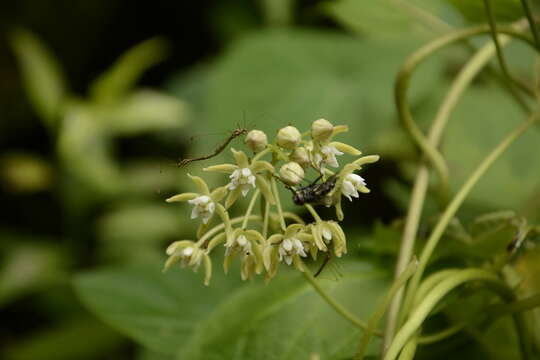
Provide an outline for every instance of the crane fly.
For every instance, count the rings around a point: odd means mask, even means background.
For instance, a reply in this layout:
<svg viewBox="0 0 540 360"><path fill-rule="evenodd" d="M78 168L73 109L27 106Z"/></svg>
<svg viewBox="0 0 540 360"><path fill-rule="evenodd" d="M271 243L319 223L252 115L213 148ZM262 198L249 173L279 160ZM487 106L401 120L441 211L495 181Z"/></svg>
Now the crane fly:
<svg viewBox="0 0 540 360"><path fill-rule="evenodd" d="M243 135L247 134L248 130L247 129L238 127L232 131L230 135L225 139L223 143L218 146L213 152L207 155L202 156L194 158L190 158L180 159L177 164L178 167L182 167L192 162L197 161L201 161L209 159L214 157L220 154L228 145L232 140Z"/></svg>

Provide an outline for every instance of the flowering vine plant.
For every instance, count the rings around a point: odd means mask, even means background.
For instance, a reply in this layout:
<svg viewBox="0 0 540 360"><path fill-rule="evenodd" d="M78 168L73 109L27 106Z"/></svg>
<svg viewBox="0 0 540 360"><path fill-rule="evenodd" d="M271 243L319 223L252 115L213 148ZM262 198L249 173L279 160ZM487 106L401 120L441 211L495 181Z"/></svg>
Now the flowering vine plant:
<svg viewBox="0 0 540 360"><path fill-rule="evenodd" d="M275 276L280 264L292 265L304 273L305 267L302 258L307 258L309 254L315 261L320 251L339 258L347 252L346 235L339 224L344 218L341 204L343 196L351 201L362 193L369 193L365 180L355 172L361 170L363 165L379 161L378 155L360 156L361 152L350 145L334 140L335 136L348 130L347 126L341 125L335 126L326 119L318 119L312 123L311 130L303 133L293 126L287 126L279 130L273 142L269 143L267 135L259 130L250 130L245 139L245 144L254 153L251 158L244 152L231 148L236 163L212 165L202 170L227 174L227 182L211 191L202 177L189 175L198 192L181 193L168 198L166 202L179 202L186 201L192 206L191 219L200 218L201 223L197 232L197 240L182 240L173 242L166 250L168 258L165 264L165 270L178 263L183 267L187 266L197 270L203 263L205 271L204 283L208 286L212 273L212 261L210 257L212 250L221 245L226 248L223 265L226 273L231 262L237 255L241 262L241 278L245 280L264 273L265 279L269 280ZM307 223L295 213L283 211L278 186L285 186L296 194L303 194L301 203L310 213L314 221ZM237 201L240 196L245 197L251 193L251 198L243 216L230 218L229 210ZM335 208L337 221L322 219L315 209L316 204ZM318 182L301 187L306 173L310 169L318 175ZM337 156L351 155L357 158L340 168ZM260 214L254 214L255 204L260 200ZM210 227L216 217L221 222Z"/></svg>

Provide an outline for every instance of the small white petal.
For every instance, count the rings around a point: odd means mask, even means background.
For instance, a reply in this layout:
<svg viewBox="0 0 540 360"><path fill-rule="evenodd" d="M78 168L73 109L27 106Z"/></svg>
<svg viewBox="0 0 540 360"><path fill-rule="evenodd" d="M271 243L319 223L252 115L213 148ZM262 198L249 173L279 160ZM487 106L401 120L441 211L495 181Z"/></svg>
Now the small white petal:
<svg viewBox="0 0 540 360"><path fill-rule="evenodd" d="M285 261L287 265L291 265L292 261L292 256L285 256Z"/></svg>
<svg viewBox="0 0 540 360"><path fill-rule="evenodd" d="M252 174L251 175L251 170L248 168L243 168L242 171L242 176L247 177L251 176Z"/></svg>
<svg viewBox="0 0 540 360"><path fill-rule="evenodd" d="M182 252L182 256L184 257L188 257L192 255L194 251L193 247L186 247Z"/></svg>
<svg viewBox="0 0 540 360"><path fill-rule="evenodd" d="M198 217L199 215L197 208L198 207L194 207L192 210L191 215L191 219L194 219Z"/></svg>
<svg viewBox="0 0 540 360"><path fill-rule="evenodd" d="M322 235L325 240L330 241L332 238L332 233L327 227L323 227L321 233L322 231Z"/></svg>
<svg viewBox="0 0 540 360"><path fill-rule="evenodd" d="M281 244L284 250L288 252L292 250L293 248L293 244L290 239L285 239Z"/></svg>

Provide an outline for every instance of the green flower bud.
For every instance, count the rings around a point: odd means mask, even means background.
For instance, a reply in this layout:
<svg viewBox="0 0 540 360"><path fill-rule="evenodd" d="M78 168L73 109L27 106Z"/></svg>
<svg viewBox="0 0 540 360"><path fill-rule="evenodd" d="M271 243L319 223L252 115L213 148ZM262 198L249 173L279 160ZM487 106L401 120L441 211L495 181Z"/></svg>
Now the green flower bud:
<svg viewBox="0 0 540 360"><path fill-rule="evenodd" d="M298 129L292 126L288 126L279 130L277 136L277 143L280 147L291 150L297 147L301 140L301 135Z"/></svg>
<svg viewBox="0 0 540 360"><path fill-rule="evenodd" d="M305 169L309 167L311 163L310 161L309 154L306 148L302 147L297 147L289 157L290 161L293 161L299 164L301 167Z"/></svg>
<svg viewBox="0 0 540 360"><path fill-rule="evenodd" d="M323 142L329 140L333 132L334 126L327 120L322 118L317 120L312 123L311 132L312 139Z"/></svg>
<svg viewBox="0 0 540 360"><path fill-rule="evenodd" d="M302 167L298 163L294 162L290 162L283 165L280 169L280 177L283 182L289 185L297 185L303 180L304 176L304 171Z"/></svg>
<svg viewBox="0 0 540 360"><path fill-rule="evenodd" d="M257 130L251 130L247 135L244 142L247 146L255 153L259 152L265 149L268 143L267 136L263 131Z"/></svg>

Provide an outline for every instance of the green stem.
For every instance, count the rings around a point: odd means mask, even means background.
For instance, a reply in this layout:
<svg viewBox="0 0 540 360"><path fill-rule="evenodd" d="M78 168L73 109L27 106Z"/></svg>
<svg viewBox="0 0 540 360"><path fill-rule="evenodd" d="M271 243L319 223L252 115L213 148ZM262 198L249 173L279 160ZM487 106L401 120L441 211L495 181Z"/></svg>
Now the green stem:
<svg viewBox="0 0 540 360"><path fill-rule="evenodd" d="M448 190L448 169L443 157L435 147L431 146L426 138L418 127L413 119L407 100L407 93L411 76L414 69L422 62L435 52L451 44L473 36L491 32L490 26L480 26L454 32L439 38L421 48L408 58L398 75L395 86L395 99L399 117L404 126L416 143L420 147L434 167L440 179L440 190L443 199ZM503 33L522 40L530 45L534 47L534 44L530 38L511 27L499 27L498 32Z"/></svg>
<svg viewBox="0 0 540 360"><path fill-rule="evenodd" d="M224 230L225 228L225 224L221 223L208 231L197 241L197 245L200 246L208 239L219 232ZM231 224L235 224L244 221L244 216L240 216L232 219L230 221ZM261 216L257 215L251 215L248 219L254 221L261 220Z"/></svg>
<svg viewBox="0 0 540 360"><path fill-rule="evenodd" d="M472 281L483 281L494 291L506 301L514 299L512 290L499 280L495 274L482 269L466 269L442 281L430 291L420 304L414 310L414 311L403 326L397 333L384 357L384 360L395 360L402 348L420 328L422 324L433 309L446 294L464 283Z"/></svg>
<svg viewBox="0 0 540 360"><path fill-rule="evenodd" d="M416 270L418 263L416 259L413 259L402 274L394 281L390 289L383 300L378 306L368 322L368 326L362 337L356 354L354 358L356 360L363 360L370 340L374 332L392 300L398 290L404 286L406 282L413 274Z"/></svg>
<svg viewBox="0 0 540 360"><path fill-rule="evenodd" d="M417 336L414 336L406 343L401 352L399 358L399 360L412 360L414 357L418 343Z"/></svg>
<svg viewBox="0 0 540 360"><path fill-rule="evenodd" d="M358 318L352 313L343 306L336 301L331 295L326 292L309 271L308 269L304 267L303 275L306 279L326 302L338 313L344 318L360 329L367 330L368 326L365 322ZM375 329L375 334L378 336L382 336L382 332Z"/></svg>
<svg viewBox="0 0 540 360"><path fill-rule="evenodd" d="M527 0L521 0L522 6L526 15L529 24L530 30L532 34L537 47L540 51L540 41L537 28L528 2Z"/></svg>
<svg viewBox="0 0 540 360"><path fill-rule="evenodd" d="M263 232L262 234L265 239L267 238L269 221L270 205L266 200L264 203L264 208L263 227Z"/></svg>
<svg viewBox="0 0 540 360"><path fill-rule="evenodd" d="M403 310L406 315L409 312L419 283L429 259L450 221L457 211L471 190L490 167L507 148L538 120L540 113L534 113L529 119L518 126L502 141L495 148L476 169L462 186L445 210L437 223L420 255L419 266L417 271L412 278L407 290L403 306Z"/></svg>
<svg viewBox="0 0 540 360"><path fill-rule="evenodd" d="M468 62L462 69L454 81L442 102L430 128L427 141L432 147L437 147L439 143L444 129L451 113L464 93L465 89L469 86L475 77L488 63L495 51L494 44L490 42L479 50ZM412 194L401 241L401 246L395 272L396 279L402 273L411 258L423 206L429 183L429 170L425 161L421 161L414 183ZM384 348L387 347L395 331L403 294L403 289L401 289L394 298L389 311L385 329ZM509 41L508 37L501 37L501 43L503 46Z"/></svg>
<svg viewBox="0 0 540 360"><path fill-rule="evenodd" d="M258 160L262 157L267 154L272 150L270 149L272 148L268 147L267 148L256 154L251 161L251 163L252 163Z"/></svg>
<svg viewBox="0 0 540 360"><path fill-rule="evenodd" d="M274 197L275 197L278 214L280 225L283 231L285 231L286 227L286 223L285 222L281 205L281 202L276 183L274 178L273 177L269 180L271 181L272 190L274 193Z"/></svg>
<svg viewBox="0 0 540 360"><path fill-rule="evenodd" d="M487 317L490 323L494 321L498 318L516 313L525 311L540 307L540 294L536 294L536 295L520 300L515 301L511 303L495 304L490 306L480 315L483 317ZM476 315L475 318L466 322L460 322L451 326L448 328L430 335L422 336L418 341L419 344L428 344L440 341L455 334L471 324L473 322L477 322Z"/></svg>
<svg viewBox="0 0 540 360"><path fill-rule="evenodd" d="M497 32L497 26L492 9L491 4L491 0L484 0L484 2L486 13L490 27L490 31L492 39L495 45L497 54L497 58L502 72L508 83L511 91L515 93L516 97L522 103L526 104L525 100L519 95L515 86L516 84L522 90L529 94L534 96L534 92L527 86L511 76L509 69L507 64L501 47L498 40Z"/></svg>
<svg viewBox="0 0 540 360"><path fill-rule="evenodd" d="M322 221L322 220L316 211L313 207L312 205L306 203L306 204L303 205L306 207L317 223L323 222Z"/></svg>
<svg viewBox="0 0 540 360"><path fill-rule="evenodd" d="M260 190L258 188L254 193L251 199L245 214L244 217L241 228L244 229L246 229L248 222L250 216L253 210L254 205L257 199L259 194L260 194Z"/></svg>

